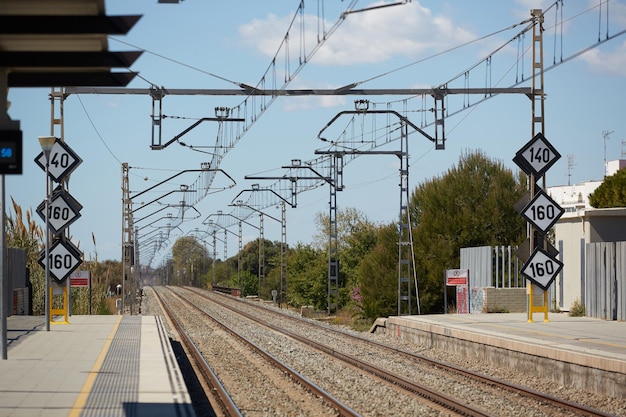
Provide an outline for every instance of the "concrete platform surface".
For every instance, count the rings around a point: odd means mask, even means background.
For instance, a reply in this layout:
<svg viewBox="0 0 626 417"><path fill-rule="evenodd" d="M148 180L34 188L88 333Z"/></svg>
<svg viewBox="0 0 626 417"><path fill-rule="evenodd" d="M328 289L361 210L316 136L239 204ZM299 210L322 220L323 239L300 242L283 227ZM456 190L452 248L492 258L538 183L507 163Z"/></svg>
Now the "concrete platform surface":
<svg viewBox="0 0 626 417"><path fill-rule="evenodd" d="M191 417L195 415L186 387L160 317L150 316L71 316L68 324L51 324L49 332L45 328L45 317L11 316L7 320L7 360L0 360L0 416L167 416L175 415Z"/></svg>
<svg viewBox="0 0 626 417"><path fill-rule="evenodd" d="M559 383L579 387L593 392L622 397L626 394L626 322L611 321L582 317L571 317L566 314L550 313L546 323L543 314L535 313L531 323L525 313L485 314L450 314L389 317L382 322L379 318L377 331L383 331L415 343L445 350L492 363L498 366L510 367L540 376L550 378Z"/></svg>
<svg viewBox="0 0 626 417"><path fill-rule="evenodd" d="M400 325L400 333L402 326L422 329L451 336L493 344L505 347L513 342L516 350L523 349L543 357L551 350L556 350L605 358L615 362L617 367L613 370L626 373L626 322L611 321L582 317L571 317L566 314L548 314L548 322L544 322L542 314L534 313L533 322L529 322L526 314L510 313L494 314L460 314L390 317L389 320Z"/></svg>

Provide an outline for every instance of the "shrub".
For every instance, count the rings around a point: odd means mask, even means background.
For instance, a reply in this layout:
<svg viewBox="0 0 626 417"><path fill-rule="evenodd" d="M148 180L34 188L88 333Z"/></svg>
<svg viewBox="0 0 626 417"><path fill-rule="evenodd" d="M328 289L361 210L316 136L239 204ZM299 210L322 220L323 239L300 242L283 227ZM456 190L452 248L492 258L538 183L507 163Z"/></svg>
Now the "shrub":
<svg viewBox="0 0 626 417"><path fill-rule="evenodd" d="M574 317L581 317L585 316L585 306L583 305L579 299L576 299L572 305L569 311L569 316Z"/></svg>

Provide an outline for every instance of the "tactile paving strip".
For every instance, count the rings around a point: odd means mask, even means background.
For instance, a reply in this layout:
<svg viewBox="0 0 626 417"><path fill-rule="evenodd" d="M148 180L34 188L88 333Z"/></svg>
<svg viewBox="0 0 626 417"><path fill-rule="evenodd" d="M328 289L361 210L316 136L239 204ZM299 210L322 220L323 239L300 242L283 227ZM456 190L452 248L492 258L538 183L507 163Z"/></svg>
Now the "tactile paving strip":
<svg viewBox="0 0 626 417"><path fill-rule="evenodd" d="M140 349L142 316L123 316L88 398L80 417L135 417L138 398L140 363Z"/></svg>

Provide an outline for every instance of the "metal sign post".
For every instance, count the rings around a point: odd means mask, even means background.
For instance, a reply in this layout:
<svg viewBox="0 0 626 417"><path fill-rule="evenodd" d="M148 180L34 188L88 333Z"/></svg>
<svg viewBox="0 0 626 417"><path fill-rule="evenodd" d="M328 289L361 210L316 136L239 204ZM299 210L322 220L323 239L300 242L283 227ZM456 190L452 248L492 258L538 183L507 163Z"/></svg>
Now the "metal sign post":
<svg viewBox="0 0 626 417"><path fill-rule="evenodd" d="M548 303L547 290L564 265L555 257L559 252L552 249L547 238L548 232L565 211L539 187L536 183L553 164L559 159L560 155L544 136L542 133L538 133L525 145L517 153L513 160L530 178L530 201L520 212L529 224L529 247L532 252L528 259L523 259L524 265L520 273L532 283L527 287L528 297L528 321L533 322L533 312L544 312L544 321L548 321ZM535 307L533 301L535 285L543 292L543 306Z"/></svg>
<svg viewBox="0 0 626 417"><path fill-rule="evenodd" d="M51 194L47 189L46 198L37 209L37 213L46 221L46 241L45 250L40 253L38 262L46 271L46 327L49 331L49 323L57 323L68 324L68 288L65 281L82 263L82 252L63 236L63 231L80 216L81 205L60 185ZM40 137L43 152L35 158L35 162L45 171L47 184L52 180L61 184L82 161L66 143L52 136ZM62 293L63 301L63 309L53 309L53 296ZM64 320L60 322L53 321L53 315L64 315ZM54 278L57 284L50 286L49 277ZM49 236L52 230L55 240L51 243Z"/></svg>

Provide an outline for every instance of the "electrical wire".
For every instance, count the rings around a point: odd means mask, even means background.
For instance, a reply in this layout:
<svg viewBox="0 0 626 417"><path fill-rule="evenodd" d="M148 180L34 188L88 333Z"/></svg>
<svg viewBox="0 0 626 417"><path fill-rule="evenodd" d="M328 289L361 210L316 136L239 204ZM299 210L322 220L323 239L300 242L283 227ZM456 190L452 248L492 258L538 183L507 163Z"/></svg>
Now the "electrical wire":
<svg viewBox="0 0 626 417"><path fill-rule="evenodd" d="M514 28L520 25L527 23L533 19L526 19L526 20L483 36L434 54L391 70L355 83L350 84L351 88L377 79L382 78L410 67L430 60L443 55L447 54L456 50L470 45Z"/></svg>
<svg viewBox="0 0 626 417"><path fill-rule="evenodd" d="M80 104L87 118L99 139L111 156L121 165L122 163L120 159L116 156L108 145L103 138L86 108L79 94L77 96Z"/></svg>
<svg viewBox="0 0 626 417"><path fill-rule="evenodd" d="M113 40L126 45L132 47L149 54L160 58L165 60L199 72L240 87L245 84L231 80L227 78L210 72L175 59L166 56L158 53L138 46L122 40L115 37L110 36L109 39ZM155 84L149 83L154 86Z"/></svg>

